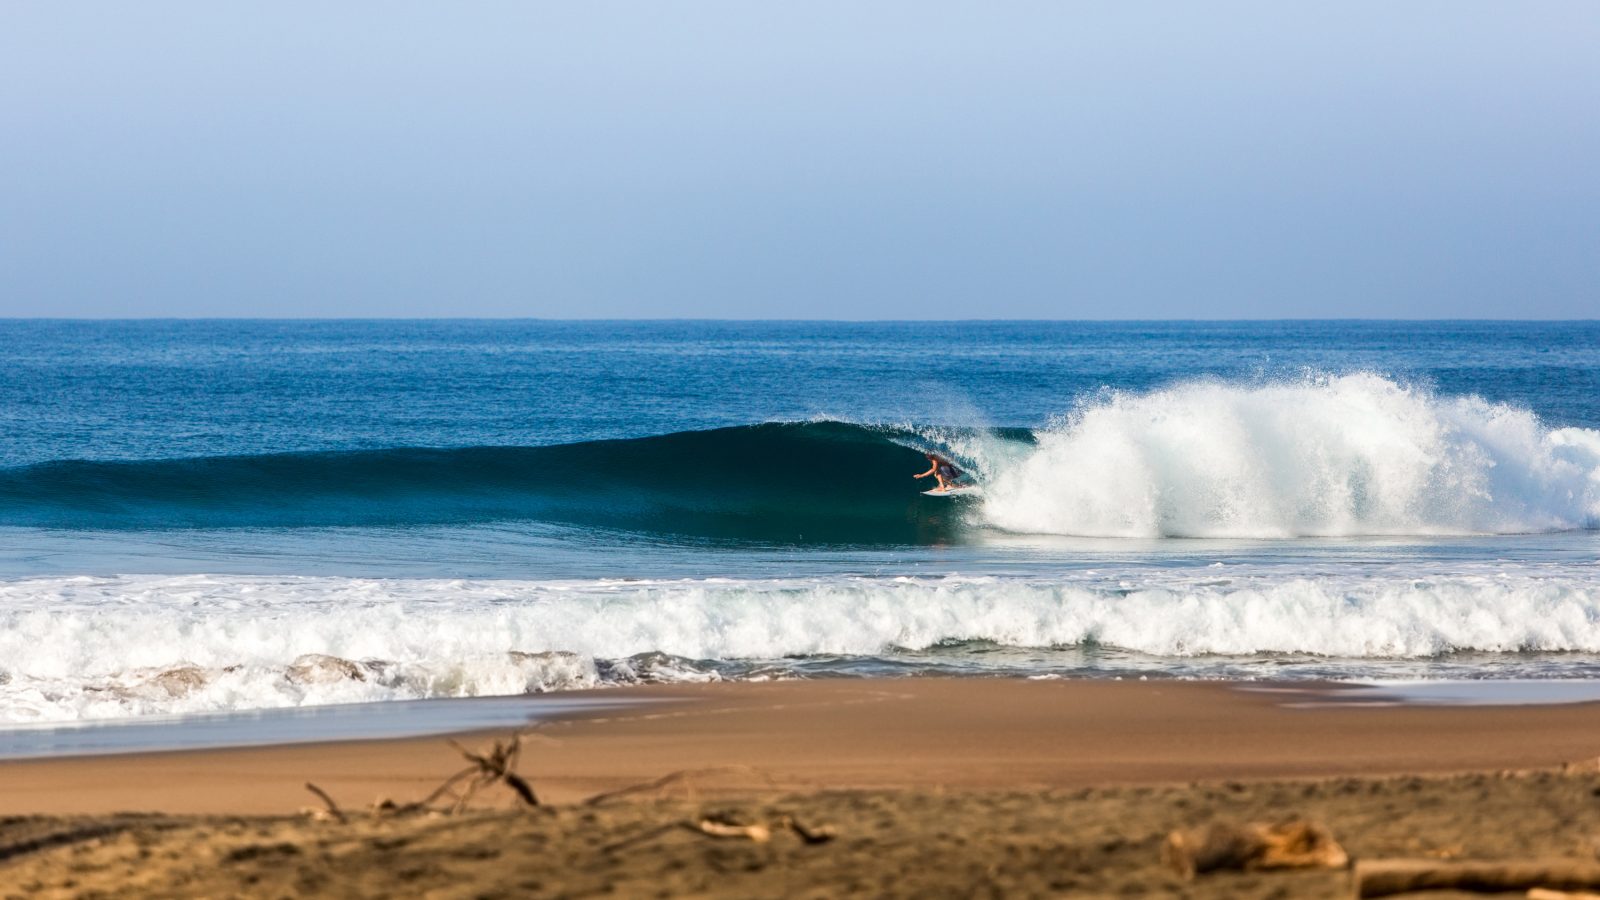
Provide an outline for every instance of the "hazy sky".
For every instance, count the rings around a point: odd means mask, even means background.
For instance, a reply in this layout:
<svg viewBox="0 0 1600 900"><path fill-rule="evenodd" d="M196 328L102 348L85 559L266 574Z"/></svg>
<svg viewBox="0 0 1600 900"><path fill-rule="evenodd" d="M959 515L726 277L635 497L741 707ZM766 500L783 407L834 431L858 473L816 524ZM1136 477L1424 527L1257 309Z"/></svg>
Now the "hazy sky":
<svg viewBox="0 0 1600 900"><path fill-rule="evenodd" d="M1108 3L766 2L100 3L0 0L0 316L435 316L869 318L1596 317L1600 307L1600 2L1570 2Z"/></svg>

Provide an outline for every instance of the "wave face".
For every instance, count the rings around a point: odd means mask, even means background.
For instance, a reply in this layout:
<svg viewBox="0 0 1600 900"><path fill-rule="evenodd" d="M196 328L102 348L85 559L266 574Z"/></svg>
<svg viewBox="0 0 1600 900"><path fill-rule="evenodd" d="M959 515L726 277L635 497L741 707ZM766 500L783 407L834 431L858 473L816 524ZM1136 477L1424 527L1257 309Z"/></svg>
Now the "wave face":
<svg viewBox="0 0 1600 900"><path fill-rule="evenodd" d="M55 528L207 528L309 526L394 526L511 521L537 521L716 539L817 543L923 543L949 539L948 504L921 496L909 476L927 464L917 452L899 443L908 433L833 422L754 425L627 440L595 441L543 447L412 449L210 457L124 462L61 461L0 470L0 524Z"/></svg>
<svg viewBox="0 0 1600 900"><path fill-rule="evenodd" d="M426 525L530 521L705 539L805 544L933 544L958 539L974 525L1014 532L1099 537L1282 537L1546 532L1600 527L1600 431L1547 428L1529 411L1470 397L1447 398L1368 373L1277 383L1191 382L1148 393L1106 392L1042 432L880 427L836 422L778 423L539 447L415 448L137 461L61 461L0 470L0 525L96 529ZM927 466L918 447L952 454L986 484L982 503L923 497L909 476Z"/></svg>
<svg viewBox="0 0 1600 900"><path fill-rule="evenodd" d="M1600 432L1578 428L1548 429L1529 411L1470 397L1445 398L1370 373L1256 385L1201 381L1147 393L1107 392L1037 436L1037 447L1019 457L993 463L982 516L991 525L1017 532L1116 537L1277 537L1371 535L1514 534L1589 528L1600 526Z"/></svg>
<svg viewBox="0 0 1600 900"><path fill-rule="evenodd" d="M1375 661L1410 660L1435 673L1444 654L1600 654L1600 574L1589 567L1483 565L1479 572L1420 572L1415 564L1310 577L1292 569L1229 575L1225 569L1139 570L1032 578L973 577L563 582L320 577L154 576L39 578L0 582L0 722L39 722L385 700L513 694L644 681L782 677L804 673L808 660L855 660L871 672L911 671L953 643L982 642L988 659L1004 648L1031 648L1024 667L1030 675L1062 670L1053 654L1075 647L1142 656L1147 671L1174 674L1177 660L1248 658L1258 667L1230 673L1293 677L1280 665L1283 654L1343 660L1311 676L1361 677L1386 670Z"/></svg>

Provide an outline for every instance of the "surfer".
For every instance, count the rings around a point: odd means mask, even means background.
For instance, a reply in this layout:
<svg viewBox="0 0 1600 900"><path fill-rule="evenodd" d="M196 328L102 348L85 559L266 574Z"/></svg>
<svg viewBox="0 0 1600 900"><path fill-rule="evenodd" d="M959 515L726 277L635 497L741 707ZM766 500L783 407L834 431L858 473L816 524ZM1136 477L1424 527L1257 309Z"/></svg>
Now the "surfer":
<svg viewBox="0 0 1600 900"><path fill-rule="evenodd" d="M931 476L936 478L939 491L948 491L955 487L955 483L964 473L948 460L931 453L924 453L925 457L930 461L930 468L926 471L913 476L916 480Z"/></svg>

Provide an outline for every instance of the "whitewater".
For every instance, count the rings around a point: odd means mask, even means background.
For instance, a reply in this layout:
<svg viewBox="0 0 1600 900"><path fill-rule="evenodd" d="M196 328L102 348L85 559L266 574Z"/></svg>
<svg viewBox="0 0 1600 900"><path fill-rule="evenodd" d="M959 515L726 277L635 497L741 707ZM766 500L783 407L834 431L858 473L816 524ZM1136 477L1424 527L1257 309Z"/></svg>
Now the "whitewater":
<svg viewBox="0 0 1600 900"><path fill-rule="evenodd" d="M1168 673L1175 661L1193 677L1282 675L1293 662L1317 677L1394 677L1455 654L1500 654L1499 674L1571 676L1600 669L1600 567L1456 566L1346 566L1342 572L1303 573L1296 568L1212 565L1197 569L1084 571L1041 577L970 576L559 582L309 577L167 576L40 578L0 582L0 721L22 723L384 700L501 695L655 681L804 677L814 667L845 675L883 670L1124 676ZM1082 653L1086 648L1110 654L1098 665Z"/></svg>
<svg viewBox="0 0 1600 900"><path fill-rule="evenodd" d="M1086 536L1284 538L1314 536L1504 534L1594 529L1600 521L1600 432L1579 428L1547 428L1532 411L1472 396L1446 397L1369 372L1242 385L1209 379L1145 393L1105 391L1037 435L1037 446L1020 453L977 442L968 448L976 469L990 471L982 513L984 523L1012 531Z"/></svg>

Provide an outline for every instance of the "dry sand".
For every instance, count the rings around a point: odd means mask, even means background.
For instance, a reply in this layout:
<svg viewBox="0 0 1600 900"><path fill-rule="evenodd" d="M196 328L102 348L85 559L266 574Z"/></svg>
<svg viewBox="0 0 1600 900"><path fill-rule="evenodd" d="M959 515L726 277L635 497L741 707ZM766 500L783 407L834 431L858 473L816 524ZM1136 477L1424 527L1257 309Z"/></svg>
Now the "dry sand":
<svg viewBox="0 0 1600 900"><path fill-rule="evenodd" d="M1287 707L1282 694L1244 692L1222 684L920 680L832 681L637 689L642 707L545 723L528 743L521 769L553 809L516 812L507 791L494 791L473 813L455 817L357 818L349 824L311 822L292 813L315 802L302 786L313 780L353 810L377 798L418 799L461 764L441 738L0 763L0 895L333 896L717 895L724 896L1163 894L1224 897L1341 896L1345 879L1338 873L1214 875L1184 884L1160 865L1158 846L1166 831L1218 819L1272 821L1294 813L1320 820L1355 854L1496 857L1535 855L1593 859L1600 828L1600 778L1590 766L1561 771L1560 764L1600 756L1600 707L1591 704L1481 708ZM734 822L777 824L783 814L838 829L836 840L813 847L782 831L767 843L712 839L672 825L710 811ZM582 799L682 770L729 767L598 807L578 806Z"/></svg>

